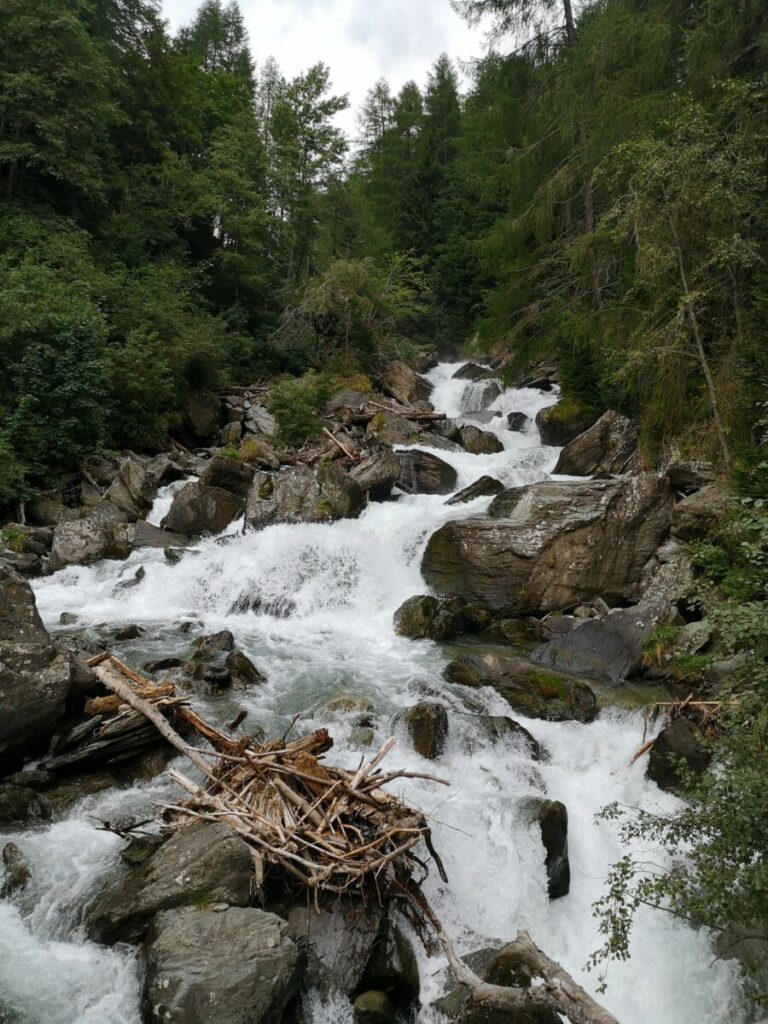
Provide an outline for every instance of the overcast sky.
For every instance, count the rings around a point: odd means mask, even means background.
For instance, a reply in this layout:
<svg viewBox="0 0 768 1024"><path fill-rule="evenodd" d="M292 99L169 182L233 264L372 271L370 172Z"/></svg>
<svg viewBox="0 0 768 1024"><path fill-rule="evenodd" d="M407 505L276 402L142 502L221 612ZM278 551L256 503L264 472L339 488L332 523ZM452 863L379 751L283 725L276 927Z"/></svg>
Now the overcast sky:
<svg viewBox="0 0 768 1024"><path fill-rule="evenodd" d="M443 50L455 59L466 60L480 56L484 49L482 32L470 29L452 9L449 0L240 0L254 58L259 63L272 54L290 78L320 60L330 66L334 92L348 94L354 110L340 114L340 122L350 134L355 134L355 112L370 87L381 77L386 77L395 91L407 80L414 79L422 85L432 63ZM198 6L197 0L163 0L163 11L174 30L191 21Z"/></svg>

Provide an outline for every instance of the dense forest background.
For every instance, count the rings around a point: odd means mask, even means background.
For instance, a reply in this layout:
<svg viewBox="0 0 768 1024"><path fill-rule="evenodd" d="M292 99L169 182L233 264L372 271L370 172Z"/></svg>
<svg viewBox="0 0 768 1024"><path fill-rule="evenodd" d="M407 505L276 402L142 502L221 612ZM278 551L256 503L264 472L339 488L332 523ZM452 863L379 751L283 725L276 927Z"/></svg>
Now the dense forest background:
<svg viewBox="0 0 768 1024"><path fill-rule="evenodd" d="M754 463L765 410L768 194L768 9L762 0L594 0L573 15L569 1L471 0L455 4L468 19L483 22L497 42L490 54L469 69L469 89L462 95L457 67L440 56L423 87L410 81L394 96L384 80L371 88L352 145L333 122L347 99L333 95L330 70L321 62L289 82L271 60L255 69L237 3L205 0L191 24L173 37L155 0L6 0L0 11L0 501L16 498L99 448L157 448L174 427L185 390L282 374L372 372L395 353L421 347L456 351L461 345L508 356L510 369L538 357L559 358L567 403L616 408L640 417L649 461L670 449L715 456L726 469Z"/></svg>

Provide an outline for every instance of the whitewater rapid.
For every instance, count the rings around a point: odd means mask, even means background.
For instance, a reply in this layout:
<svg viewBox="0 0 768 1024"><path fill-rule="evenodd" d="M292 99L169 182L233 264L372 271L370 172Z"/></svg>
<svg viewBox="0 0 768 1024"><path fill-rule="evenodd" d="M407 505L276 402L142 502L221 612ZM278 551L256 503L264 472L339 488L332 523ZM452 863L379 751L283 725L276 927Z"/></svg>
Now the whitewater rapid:
<svg viewBox="0 0 768 1024"><path fill-rule="evenodd" d="M644 778L644 763L627 764L643 738L642 714L612 707L589 725L520 719L546 750L547 758L534 765L514 743L478 744L467 719L465 698L441 679L451 650L429 642L412 642L393 635L392 614L406 598L425 591L419 564L429 536L448 519L484 512L489 498L450 508L440 496L402 495L397 502L371 504L359 519L326 525L282 525L246 535L236 523L220 537L201 540L176 567L167 563L162 550L138 550L127 561L68 568L34 583L40 612L51 629L64 611L78 615L78 625L138 623L145 636L114 648L131 665L186 649L190 637L179 628L191 622L194 634L227 628L268 678L266 686L198 703L209 717L225 722L237 707L249 710L246 725L281 731L293 715L301 713L300 729L328 726L335 740L333 759L355 767L364 752L355 748L350 718L319 712L324 703L341 693L355 693L374 704L375 748L391 734L391 716L421 699L440 699L449 707L450 729L446 751L436 762L424 762L401 735L391 761L401 767L438 773L452 784L449 789L416 780L400 781L400 794L432 815L433 836L450 880L445 886L434 873L425 885L428 896L462 953L511 939L521 927L593 993L599 978L585 971L586 958L601 944L591 905L601 894L608 867L624 853L611 824L595 822L595 813L609 801L669 811L676 801ZM33 882L17 899L0 902L0 1022L6 1009L13 1024L139 1024L139 985L135 952L128 947L104 948L84 941L80 928L83 907L118 863L121 840L98 829L96 819L145 814L172 789L161 777L146 785L114 790L79 801L64 818L28 831L0 835L0 844L13 838L30 861ZM745 1020L734 963L714 960L706 931L690 929L664 914L647 911L638 915L629 962L609 966L607 992L600 998L623 1024L723 1024ZM511 487L548 478L559 450L542 446L534 421L537 411L557 401L557 392L510 388L490 406L504 415L482 425L501 439L504 451L487 457L449 451L434 452L457 469L459 489L488 473ZM521 819L519 799L543 795L566 803L569 815L570 895L552 902L547 897L544 854L537 828ZM452 380L461 363L442 364L430 373L435 408L466 419L468 382ZM445 990L443 959L427 959L418 943L424 1008ZM350 1024L351 1008L344 1001L306 1006L311 1024ZM294 609L288 618L237 612L235 607L243 595ZM492 690L472 691L473 712L510 715L509 706ZM508 412L524 412L531 420L522 434L506 430ZM159 496L150 519L159 523L173 495L167 488ZM141 565L146 575L136 587L116 592L116 584L132 577ZM419 1024L442 1019L426 1007Z"/></svg>

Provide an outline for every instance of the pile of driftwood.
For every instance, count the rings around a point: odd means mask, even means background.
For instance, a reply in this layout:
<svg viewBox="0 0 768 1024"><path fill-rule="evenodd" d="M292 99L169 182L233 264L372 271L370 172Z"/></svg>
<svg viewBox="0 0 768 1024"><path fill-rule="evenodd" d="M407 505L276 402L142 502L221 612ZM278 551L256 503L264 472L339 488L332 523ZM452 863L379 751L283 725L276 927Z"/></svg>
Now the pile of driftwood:
<svg viewBox="0 0 768 1024"><path fill-rule="evenodd" d="M136 673L106 652L89 662L111 695L91 702L90 711L118 717L138 712L199 770L198 781L172 766L168 773L187 795L187 800L164 807L163 822L180 827L193 818L226 823L252 847L257 886L268 866L279 871L284 880L313 894L324 891L339 895L352 892L404 899L419 922L436 934L457 981L468 989L470 1004L490 1009L525 1010L531 1013L547 1009L562 1013L574 1024L619 1024L615 1017L603 1008L522 930L506 950L539 985L508 987L483 982L459 957L419 886L428 866L414 851L422 843L433 858L442 879L447 881L424 814L385 792L383 787L397 778L427 778L440 783L434 776L400 771L384 772L379 766L396 741L390 739L369 762L353 772L320 761L334 743L324 729L289 742L283 739L261 744L249 736L230 737L201 719L183 698L176 697L167 683L156 683ZM177 729L206 742L205 748L189 742Z"/></svg>
<svg viewBox="0 0 768 1024"><path fill-rule="evenodd" d="M722 733L724 716L739 706L738 697L708 700L696 700L691 692L685 700L673 701L658 701L648 706L644 713L643 743L629 762L630 766L653 747L658 737L646 740L649 727L654 725L663 715L670 723L683 717L695 724L703 736L709 739L715 739Z"/></svg>

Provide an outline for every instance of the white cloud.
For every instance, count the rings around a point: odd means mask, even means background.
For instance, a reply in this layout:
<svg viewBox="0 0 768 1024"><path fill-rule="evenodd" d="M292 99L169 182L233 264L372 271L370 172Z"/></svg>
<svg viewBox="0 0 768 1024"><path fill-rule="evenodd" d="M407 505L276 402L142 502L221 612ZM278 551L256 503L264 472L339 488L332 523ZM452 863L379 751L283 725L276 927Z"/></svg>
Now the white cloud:
<svg viewBox="0 0 768 1024"><path fill-rule="evenodd" d="M352 135L355 130L355 114L368 89L381 77L386 77L395 91L411 78L423 84L431 64L444 51L457 60L465 61L484 52L482 32L470 30L450 6L449 0L240 0L254 58L259 63L273 55L289 78L321 60L329 65L335 93L348 93L353 109L339 116L340 123ZM198 6L196 0L164 0L164 14L174 29L191 21Z"/></svg>

